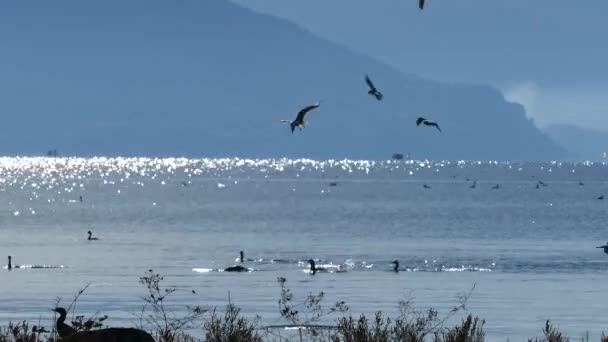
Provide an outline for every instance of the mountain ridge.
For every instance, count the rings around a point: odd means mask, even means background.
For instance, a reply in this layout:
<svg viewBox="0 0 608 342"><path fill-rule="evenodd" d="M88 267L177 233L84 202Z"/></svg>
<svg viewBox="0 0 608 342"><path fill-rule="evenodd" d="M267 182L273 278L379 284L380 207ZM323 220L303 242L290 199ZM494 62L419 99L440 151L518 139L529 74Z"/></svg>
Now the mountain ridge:
<svg viewBox="0 0 608 342"><path fill-rule="evenodd" d="M222 0L168 4L158 1L133 1L125 4L110 0L101 4L74 4L31 8L23 4L4 4L0 17L8 27L20 32L19 39L8 32L0 32L11 54L0 56L0 69L6 76L0 83L0 99L5 113L11 113L0 130L0 154L32 155L56 148L65 155L101 155L289 157L381 159L400 151L421 159L487 159L540 160L561 158L565 152L529 121L522 106L507 102L498 90L487 86L443 84L400 72L369 57L315 36L301 27L281 19L259 14ZM292 134L279 119L293 119L302 106L322 100L322 106L307 116L307 128ZM365 74L369 74L386 98L379 102L369 96L364 81ZM440 123L443 133L414 125L418 115ZM35 23L33 29L17 18L25 18ZM24 37L31 44L23 45Z"/></svg>

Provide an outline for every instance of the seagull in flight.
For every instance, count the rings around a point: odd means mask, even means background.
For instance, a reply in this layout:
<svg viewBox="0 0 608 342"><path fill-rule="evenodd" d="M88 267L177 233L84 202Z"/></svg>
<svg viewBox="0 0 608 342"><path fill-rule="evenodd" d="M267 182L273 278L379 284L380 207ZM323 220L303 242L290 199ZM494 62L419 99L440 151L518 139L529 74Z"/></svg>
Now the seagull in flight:
<svg viewBox="0 0 608 342"><path fill-rule="evenodd" d="M305 123L304 118L307 113L319 107L321 102L317 102L317 103L310 105L307 106L302 109L298 112L297 116L294 121L288 120L281 120L281 122L285 123L289 123L291 130L292 134L297 126L300 130L305 127Z"/></svg>
<svg viewBox="0 0 608 342"><path fill-rule="evenodd" d="M382 100L383 96L383 94L376 88L371 80L368 75L366 75L365 80L370 90L369 89L368 94L375 97L378 101Z"/></svg>
<svg viewBox="0 0 608 342"><path fill-rule="evenodd" d="M432 126L436 127L441 133L441 130L439 126L436 122L433 122L421 117L418 117L416 121L416 125L418 126L421 124L423 124L427 126Z"/></svg>

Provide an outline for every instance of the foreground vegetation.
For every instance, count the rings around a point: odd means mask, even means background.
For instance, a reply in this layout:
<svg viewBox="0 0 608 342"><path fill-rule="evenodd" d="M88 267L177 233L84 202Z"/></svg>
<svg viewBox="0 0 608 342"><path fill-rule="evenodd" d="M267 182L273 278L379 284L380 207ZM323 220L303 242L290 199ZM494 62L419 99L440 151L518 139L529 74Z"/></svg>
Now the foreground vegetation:
<svg viewBox="0 0 608 342"><path fill-rule="evenodd" d="M295 341L364 342L485 342L484 320L467 312L466 303L474 289L457 297L457 305L442 316L434 309L419 311L414 308L412 300L400 300L399 313L394 319L378 311L372 318L362 315L355 317L349 314L349 307L342 301L325 306L323 293L309 294L301 301L296 301L284 278L277 278L280 288L279 313L285 324L272 326L262 326L259 319L252 320L242 316L238 307L230 303L220 312L215 308L196 306L187 308L187 313L178 317L167 309L165 304L176 288L163 288L161 284L163 277L150 270L139 281L147 290L143 300L139 328L150 332L157 342L192 342L196 341L219 342L258 342L271 341L284 342ZM60 342L61 338L54 327L49 329L23 321L0 329L0 342ZM91 317L77 316L71 321L71 326L79 333L99 331L104 328L104 321L109 317L96 315ZM528 342L567 342L571 339L547 321L540 337L531 338ZM86 287L79 291L67 309L73 312L78 299L85 291ZM450 327L446 322L457 315L464 317L459 324ZM601 342L608 342L608 337L602 335ZM330 321L334 325L322 325Z"/></svg>

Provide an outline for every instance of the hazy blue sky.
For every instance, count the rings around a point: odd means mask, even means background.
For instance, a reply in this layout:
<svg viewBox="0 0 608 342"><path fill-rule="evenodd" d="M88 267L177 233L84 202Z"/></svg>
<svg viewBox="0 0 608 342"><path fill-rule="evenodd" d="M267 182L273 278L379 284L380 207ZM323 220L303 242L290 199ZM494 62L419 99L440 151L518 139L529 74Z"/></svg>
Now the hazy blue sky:
<svg viewBox="0 0 608 342"><path fill-rule="evenodd" d="M522 103L540 125L557 122L579 123L584 126L608 129L608 19L608 0L589 0L582 2L561 0L430 0L425 11L419 11L415 0L232 0L242 5L291 20L319 35L365 53L405 71L434 79L450 82L469 82L491 84L503 90L508 98Z"/></svg>

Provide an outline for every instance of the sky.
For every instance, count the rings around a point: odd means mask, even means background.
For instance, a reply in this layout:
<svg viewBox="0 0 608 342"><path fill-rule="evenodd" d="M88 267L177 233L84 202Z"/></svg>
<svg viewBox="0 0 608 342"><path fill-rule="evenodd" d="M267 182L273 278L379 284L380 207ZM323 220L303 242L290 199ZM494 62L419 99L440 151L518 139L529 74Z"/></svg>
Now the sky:
<svg viewBox="0 0 608 342"><path fill-rule="evenodd" d="M318 35L369 55L402 71L449 83L478 83L492 85L502 90L508 100L521 103L539 126L557 123L570 123L589 128L608 130L608 46L605 41L608 36L608 21L604 19L608 10L608 0L589 0L582 2L567 0L429 0L425 11L418 11L417 0L231 0L243 6L292 21Z"/></svg>

